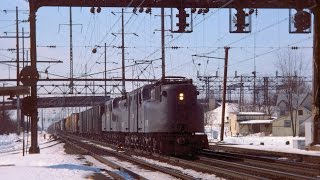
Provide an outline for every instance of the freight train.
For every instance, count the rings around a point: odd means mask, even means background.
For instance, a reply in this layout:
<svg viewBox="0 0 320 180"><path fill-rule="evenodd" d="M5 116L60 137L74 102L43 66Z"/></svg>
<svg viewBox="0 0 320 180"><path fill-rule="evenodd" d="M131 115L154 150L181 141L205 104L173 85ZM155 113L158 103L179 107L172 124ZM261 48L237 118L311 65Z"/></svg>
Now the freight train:
<svg viewBox="0 0 320 180"><path fill-rule="evenodd" d="M191 79L187 79L182 77L167 77L164 79L160 80L153 84L149 84L128 93L124 96L112 99L98 106L95 106L79 113L73 113L68 117L52 125L51 128L62 131L96 139L109 143L127 148L138 149L151 152L168 155L193 155L200 149L208 148L208 142L207 137L204 133L204 120L202 106L198 103L197 98L198 92L193 84Z"/></svg>

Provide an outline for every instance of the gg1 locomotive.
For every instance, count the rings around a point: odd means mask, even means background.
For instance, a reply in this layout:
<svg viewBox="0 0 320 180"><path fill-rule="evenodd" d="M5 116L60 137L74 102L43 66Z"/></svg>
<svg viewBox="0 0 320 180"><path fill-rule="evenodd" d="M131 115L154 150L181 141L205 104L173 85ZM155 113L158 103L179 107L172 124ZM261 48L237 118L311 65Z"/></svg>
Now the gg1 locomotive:
<svg viewBox="0 0 320 180"><path fill-rule="evenodd" d="M149 84L128 93L125 96L112 99L106 102L102 105L93 107L85 111L79 113L75 113L59 122L53 125L56 129L96 139L127 148L135 149L162 154L171 155L194 155L200 149L208 148L208 142L207 137L204 133L204 122L202 106L197 101L198 92L190 79L179 77L168 77L153 84Z"/></svg>

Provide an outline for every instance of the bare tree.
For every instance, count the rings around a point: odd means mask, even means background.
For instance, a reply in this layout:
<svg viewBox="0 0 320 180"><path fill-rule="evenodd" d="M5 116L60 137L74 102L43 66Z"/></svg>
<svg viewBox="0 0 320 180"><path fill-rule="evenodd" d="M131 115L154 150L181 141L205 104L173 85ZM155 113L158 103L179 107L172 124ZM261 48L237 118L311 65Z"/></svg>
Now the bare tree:
<svg viewBox="0 0 320 180"><path fill-rule="evenodd" d="M276 66L279 71L280 75L283 80L282 85L282 92L286 100L289 114L290 117L293 136L296 136L297 132L297 126L299 126L297 119L298 109L300 105L299 100L303 94L309 92L308 86L304 80L304 77L307 67L306 61L303 61L302 54L298 54L297 52L293 52L292 50L288 50L278 54L278 61Z"/></svg>
<svg viewBox="0 0 320 180"><path fill-rule="evenodd" d="M5 111L1 110L0 113L0 134L16 133L17 131L17 123L11 120L11 119L9 111Z"/></svg>

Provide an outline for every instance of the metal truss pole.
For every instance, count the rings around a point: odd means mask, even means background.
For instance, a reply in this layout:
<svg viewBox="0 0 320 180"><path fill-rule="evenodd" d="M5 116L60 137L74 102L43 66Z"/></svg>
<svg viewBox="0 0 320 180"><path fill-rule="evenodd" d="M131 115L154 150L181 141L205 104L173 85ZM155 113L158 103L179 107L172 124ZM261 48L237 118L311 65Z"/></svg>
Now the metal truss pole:
<svg viewBox="0 0 320 180"><path fill-rule="evenodd" d="M31 66L35 71L37 67L36 63L37 61L36 48L36 10L35 6L34 8L32 3L30 3L30 45L31 49L30 53L31 61ZM37 130L38 115L36 103L34 103L36 107L34 109L31 115L31 146L29 150L29 153L33 154L37 153L41 153L38 145L37 133L38 129ZM37 102L37 82L33 80L33 84L31 87L31 100L35 102Z"/></svg>
<svg viewBox="0 0 320 180"><path fill-rule="evenodd" d="M312 115L313 113L313 125L314 129L313 138L313 145L319 145L320 143L320 107L319 109L320 103L320 52L319 46L320 42L320 37L319 33L320 29L320 22L319 24L320 16L320 0L316 0L317 6L313 9L314 17L314 43L313 54L314 58L313 63L313 110Z"/></svg>

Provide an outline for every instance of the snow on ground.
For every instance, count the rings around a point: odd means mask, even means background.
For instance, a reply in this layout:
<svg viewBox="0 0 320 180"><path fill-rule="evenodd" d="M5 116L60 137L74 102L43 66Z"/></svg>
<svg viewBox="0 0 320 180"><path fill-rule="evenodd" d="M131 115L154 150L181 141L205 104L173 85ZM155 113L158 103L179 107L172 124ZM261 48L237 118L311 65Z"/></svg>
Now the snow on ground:
<svg viewBox="0 0 320 180"><path fill-rule="evenodd" d="M27 154L22 157L22 138L13 134L0 136L0 179L8 179L15 180L21 179L40 180L44 179L48 180L63 179L70 179L74 180L81 179L87 179L95 174L100 173L107 177L111 178L104 172L111 171L116 173L118 171L101 163L89 156L80 157L79 155L74 155L66 154L64 150L64 144L56 141L52 141L44 140L43 135L39 135L40 154ZM262 136L262 134L255 134L255 135L243 137L225 137L224 141L219 143L231 146L235 146L245 148L269 150L285 152L299 153L303 154L316 155L320 156L320 152L316 151L310 151L295 149L293 147L293 140L303 140L304 138ZM149 179L174 179L174 178L165 174L142 169L140 167L113 157L108 157L104 157L118 164L123 165L127 168L135 171L139 174ZM139 158L158 165L177 170L182 171L191 176L202 179L217 179L214 175L197 172L189 169L182 169L182 168L157 161L138 157ZM208 141L214 142L213 138ZM285 145L288 140L289 145Z"/></svg>
<svg viewBox="0 0 320 180"><path fill-rule="evenodd" d="M302 149L298 149L293 145L294 141L298 141L300 140L304 141L306 139L303 137L294 137L288 136L284 137L264 136L263 133L257 133L259 134L254 134L249 136L245 136L233 137L229 136L225 137L223 142L218 142L221 144L237 147L253 149L257 149L274 151L292 153L320 156L320 152L318 151L310 151ZM214 139L209 139L210 142L215 142L210 144L218 143Z"/></svg>
<svg viewBox="0 0 320 180"><path fill-rule="evenodd" d="M108 171L112 171L115 173L119 173L119 171L105 165L89 156L80 157L79 155L74 155L66 154L64 150L64 144L56 141L52 141L44 140L43 135L39 134L38 139L40 150L40 154L27 154L22 157L22 138L16 135L13 134L9 135L4 135L0 136L0 179L20 180L21 179L40 180L44 179L49 180L68 179L72 180L83 179L88 179L97 173L101 173L110 178L105 172ZM175 178L164 173L141 169L140 167L116 158L114 157L105 156L105 158L136 172L138 174L148 179L156 180L175 179ZM180 170L193 177L203 179L216 179L214 175L197 172L196 171L175 166L170 166L157 161L149 160L162 166L175 169ZM89 163L93 166L88 166ZM132 179L129 177L125 179Z"/></svg>
<svg viewBox="0 0 320 180"><path fill-rule="evenodd" d="M84 165L88 162L79 159L79 156L75 155L69 155L64 152L64 144L55 141L47 142L41 138L39 138L40 154L27 154L24 156L22 156L22 141L15 142L20 138L15 135L9 135L7 136L0 136L0 179L5 179L16 180L20 179L41 180L41 179L52 180L70 179L75 180L80 179L84 179L92 174L101 172L100 168Z"/></svg>

